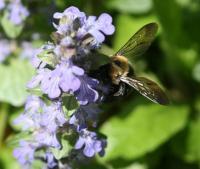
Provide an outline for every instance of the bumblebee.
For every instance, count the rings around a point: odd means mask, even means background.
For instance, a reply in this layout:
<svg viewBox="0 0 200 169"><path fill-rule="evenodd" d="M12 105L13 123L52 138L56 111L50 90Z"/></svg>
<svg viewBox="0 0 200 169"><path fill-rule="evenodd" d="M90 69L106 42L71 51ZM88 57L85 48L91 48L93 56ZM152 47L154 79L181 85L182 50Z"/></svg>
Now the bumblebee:
<svg viewBox="0 0 200 169"><path fill-rule="evenodd" d="M94 70L91 74L94 78L98 79L102 85L105 89L102 92L104 96L116 96L125 95L129 92L130 87L135 89L137 91L142 95L155 103L162 104L160 105L165 105L169 104L169 100L164 91L155 82L144 77L137 77L134 72L133 68L129 62L128 56L134 57L142 55L149 47L154 39L158 29L158 25L155 23L149 23L144 26L135 33L122 48L118 51L109 59L109 63L101 66L96 70Z"/></svg>

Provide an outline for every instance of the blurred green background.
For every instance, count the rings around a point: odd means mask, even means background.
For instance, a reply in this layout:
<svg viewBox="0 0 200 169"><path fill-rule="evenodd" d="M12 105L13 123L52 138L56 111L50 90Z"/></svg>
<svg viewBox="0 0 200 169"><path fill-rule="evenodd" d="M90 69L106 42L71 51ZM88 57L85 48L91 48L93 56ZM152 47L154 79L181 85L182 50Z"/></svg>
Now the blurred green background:
<svg viewBox="0 0 200 169"><path fill-rule="evenodd" d="M112 15L114 24L116 28L115 34L107 39L105 43L109 53L118 49L141 27L145 24L151 22L157 22L159 25L159 31L155 41L143 57L137 58L133 64L137 74L144 76L156 81L164 87L171 101L170 106L162 106L152 103L135 92L129 96L117 102L111 103L105 106L100 125L99 130L108 137L108 144L105 157L93 159L87 164L81 165L81 168L96 169L200 169L200 0L88 0L54 0L56 1L46 0L42 1L36 0L29 1L24 1L31 13L26 22L23 32L15 39L16 41L29 40L32 34L36 32L40 34L41 39L40 42L50 40L50 34L53 30L52 21L52 16L54 12L61 11L72 5L77 7L87 13L87 15L97 15L106 12ZM10 56L8 63L0 64L0 75L1 79L0 86L0 169L16 169L20 168L15 160L12 156L12 147L7 146L6 140L18 130L12 126L12 121L17 115L23 111L23 105L27 94L25 86L27 81L30 79L34 72L28 61L17 59L17 51L15 56ZM2 26L0 29L2 33L4 32Z"/></svg>

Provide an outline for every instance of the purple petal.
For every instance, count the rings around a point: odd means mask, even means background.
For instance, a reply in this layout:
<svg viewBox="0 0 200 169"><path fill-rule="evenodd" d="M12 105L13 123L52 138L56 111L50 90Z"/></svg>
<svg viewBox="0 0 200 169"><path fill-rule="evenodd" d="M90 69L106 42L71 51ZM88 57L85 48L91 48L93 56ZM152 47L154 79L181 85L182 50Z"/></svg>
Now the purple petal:
<svg viewBox="0 0 200 169"><path fill-rule="evenodd" d="M80 76L82 76L84 74L84 70L81 68L77 66L72 66L72 72L77 75Z"/></svg>
<svg viewBox="0 0 200 169"><path fill-rule="evenodd" d="M73 6L72 6L68 8L64 11L64 13L66 16L71 15L75 16L74 17L74 18L77 17L84 18L85 17L85 13L84 12L80 12L78 8Z"/></svg>
<svg viewBox="0 0 200 169"><path fill-rule="evenodd" d="M96 21L96 16L89 16L87 20L87 24L90 25L94 25Z"/></svg>
<svg viewBox="0 0 200 169"><path fill-rule="evenodd" d="M95 152L91 144L88 144L87 147L86 145L83 151L83 152L87 157L91 157L95 155Z"/></svg>
<svg viewBox="0 0 200 169"><path fill-rule="evenodd" d="M57 12L53 14L53 18L58 19L62 18L63 17L63 13Z"/></svg>
<svg viewBox="0 0 200 169"><path fill-rule="evenodd" d="M72 74L64 74L62 78L59 85L60 85L60 86L64 92L68 92L73 91L73 92L78 90L80 86L80 84L81 84L79 79Z"/></svg>
<svg viewBox="0 0 200 169"><path fill-rule="evenodd" d="M100 15L97 21L99 29L105 33L106 35L110 35L114 33L115 29L115 28L112 24L112 17L109 15L105 13L104 13Z"/></svg>
<svg viewBox="0 0 200 169"><path fill-rule="evenodd" d="M52 153L48 152L47 151L46 156L47 164L49 168L55 168L53 167L57 166L57 164L54 157Z"/></svg>
<svg viewBox="0 0 200 169"><path fill-rule="evenodd" d="M75 116L74 114L70 119L69 122L69 124L71 124L75 125L78 121Z"/></svg>
<svg viewBox="0 0 200 169"><path fill-rule="evenodd" d="M93 103L93 102L97 101L97 100L99 96L98 92L94 89L98 83L98 81L89 77L85 75L82 77L80 77L81 82L81 86L80 86L79 90L75 91L75 95L77 99L81 105L85 105L89 103Z"/></svg>
<svg viewBox="0 0 200 169"><path fill-rule="evenodd" d="M47 92L49 97L52 98L58 98L56 97L60 96L61 92L59 86L59 80L61 79L57 78L52 78L50 82L51 83L51 87L49 88L48 92Z"/></svg>
<svg viewBox="0 0 200 169"><path fill-rule="evenodd" d="M78 149L82 148L85 143L85 140L83 138L79 137L79 138L75 145L75 149Z"/></svg>
<svg viewBox="0 0 200 169"><path fill-rule="evenodd" d="M94 29L90 29L92 30L89 30L89 33L94 36L99 43L101 43L105 40L105 36L98 30Z"/></svg>
<svg viewBox="0 0 200 169"><path fill-rule="evenodd" d="M14 157L18 159L19 162L23 165L29 164L33 162L34 158L35 147L29 143L25 141L20 141L20 147L15 149L13 152Z"/></svg>
<svg viewBox="0 0 200 169"><path fill-rule="evenodd" d="M56 97L60 96L61 92L59 86L60 79L61 73L60 69L58 68L60 67L57 68L49 73L46 77L43 78L41 84L41 88L44 93L49 94L47 95L51 98L58 98Z"/></svg>
<svg viewBox="0 0 200 169"><path fill-rule="evenodd" d="M43 81L43 79L49 77L50 70L48 69L41 69L36 73L39 73L35 76L34 76L30 82L28 82L27 87L30 88L34 88L38 86L41 81Z"/></svg>
<svg viewBox="0 0 200 169"><path fill-rule="evenodd" d="M48 146L54 147L56 148L60 148L61 146L57 139L56 134L54 133L50 133L52 134L45 132L47 131L41 131L37 133L36 132L35 138L37 142L43 145Z"/></svg>
<svg viewBox="0 0 200 169"><path fill-rule="evenodd" d="M102 150L102 146L101 141L95 141L93 145L93 147L95 151L96 152L100 152Z"/></svg>

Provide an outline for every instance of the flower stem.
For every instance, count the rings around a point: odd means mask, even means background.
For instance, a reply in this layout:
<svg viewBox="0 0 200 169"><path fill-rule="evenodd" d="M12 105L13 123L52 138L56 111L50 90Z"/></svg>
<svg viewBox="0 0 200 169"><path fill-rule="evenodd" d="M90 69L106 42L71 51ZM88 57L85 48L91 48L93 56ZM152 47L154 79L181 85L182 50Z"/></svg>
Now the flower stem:
<svg viewBox="0 0 200 169"><path fill-rule="evenodd" d="M1 104L0 113L0 148L1 148L3 144L4 134L5 136L5 131L7 123L8 111L9 105L7 103L3 103Z"/></svg>

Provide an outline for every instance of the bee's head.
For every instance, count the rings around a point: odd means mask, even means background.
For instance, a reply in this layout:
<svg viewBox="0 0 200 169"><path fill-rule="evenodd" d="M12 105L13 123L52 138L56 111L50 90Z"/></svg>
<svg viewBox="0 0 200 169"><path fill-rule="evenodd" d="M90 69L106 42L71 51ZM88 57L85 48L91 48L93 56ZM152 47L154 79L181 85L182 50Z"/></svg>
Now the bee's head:
<svg viewBox="0 0 200 169"><path fill-rule="evenodd" d="M112 57L112 63L116 66L125 71L128 71L129 67L128 60L126 57L119 55Z"/></svg>
<svg viewBox="0 0 200 169"><path fill-rule="evenodd" d="M129 70L129 66L127 58L126 58L123 56L118 55L113 57L112 56L112 61L111 65L112 63L111 70L111 74L112 80L114 84L119 84L120 80L121 75L122 76L126 76L127 75Z"/></svg>

